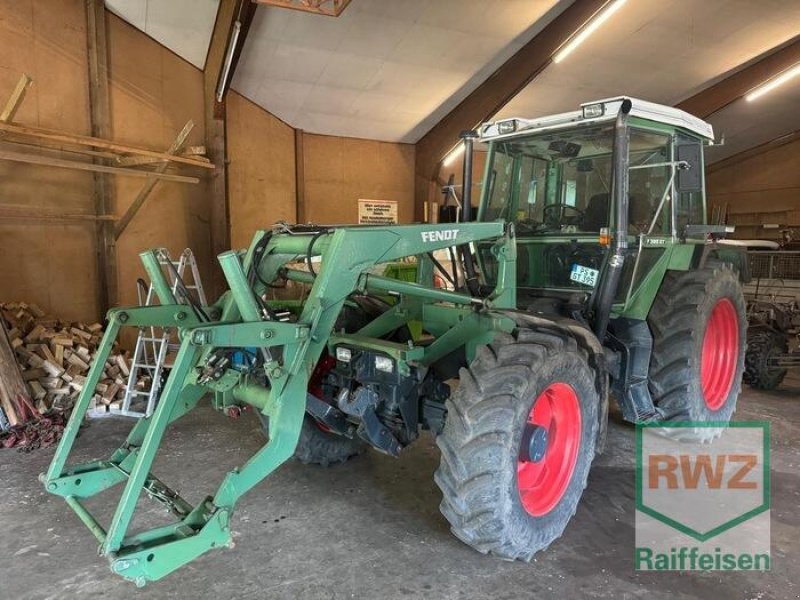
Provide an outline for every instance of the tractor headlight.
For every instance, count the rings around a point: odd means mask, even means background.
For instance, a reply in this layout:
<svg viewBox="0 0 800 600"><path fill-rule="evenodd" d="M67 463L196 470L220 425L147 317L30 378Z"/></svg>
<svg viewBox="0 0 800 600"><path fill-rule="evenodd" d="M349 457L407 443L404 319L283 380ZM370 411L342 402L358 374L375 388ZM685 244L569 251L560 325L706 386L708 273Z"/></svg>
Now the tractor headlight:
<svg viewBox="0 0 800 600"><path fill-rule="evenodd" d="M336 356L337 360L342 362L349 363L351 359L352 354L350 348L340 347L336 347Z"/></svg>
<svg viewBox="0 0 800 600"><path fill-rule="evenodd" d="M592 104L583 106L582 111L583 117L584 119L595 118L603 116L604 112L604 105L601 103L597 104Z"/></svg>
<svg viewBox="0 0 800 600"><path fill-rule="evenodd" d="M375 356L375 369L387 373L392 373L394 367L392 359L388 357L382 356Z"/></svg>
<svg viewBox="0 0 800 600"><path fill-rule="evenodd" d="M497 126L498 134L505 134L512 133L516 130L517 126L517 119L509 119L507 120L497 122Z"/></svg>

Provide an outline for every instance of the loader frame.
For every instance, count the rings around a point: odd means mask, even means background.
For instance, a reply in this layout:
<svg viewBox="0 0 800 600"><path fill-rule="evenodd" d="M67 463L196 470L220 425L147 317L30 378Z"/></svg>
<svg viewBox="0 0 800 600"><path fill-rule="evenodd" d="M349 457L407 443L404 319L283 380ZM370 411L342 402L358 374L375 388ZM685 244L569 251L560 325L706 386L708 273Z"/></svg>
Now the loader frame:
<svg viewBox="0 0 800 600"><path fill-rule="evenodd" d="M100 542L98 552L109 559L112 571L140 586L163 577L211 549L231 545L231 520L237 500L293 455L304 417L309 379L323 351L341 344L377 350L393 359L399 372L426 368L456 349L464 348L469 359L478 345L490 342L497 332L514 330L514 321L506 314L491 309L515 309L516 250L513 225L497 222L393 227L360 227L259 231L246 254L230 251L217 257L230 289L210 308L178 304L152 250L139 255L161 303L157 306L120 308L109 311L106 332L48 471L39 476L48 492L62 497ZM181 345L154 414L137 422L124 443L109 458L67 467L67 461L115 340L124 327L177 327ZM228 472L216 492L194 507L152 474L152 465L168 426L195 408L208 393L219 410L248 405L269 416L270 438L245 464ZM491 239L499 269L494 290L484 298L433 288L431 251ZM354 334L332 334L334 323L348 297L353 293L397 294L399 301L381 316ZM281 349L280 353L267 352L264 367L268 387L231 368L212 380L203 373L212 352L221 348ZM281 278L312 284L310 294L295 322L270 321L260 298L270 283ZM143 493L167 507L177 520L167 526L131 533L136 504ZM125 484L111 522L106 528L86 509L85 500L120 484ZM374 266L415 255L419 265L416 283L393 280L369 272ZM410 321L420 321L435 339L428 345L399 344L380 337ZM299 259L306 260L310 270L286 268ZM322 258L316 274L311 262L316 255Z"/></svg>

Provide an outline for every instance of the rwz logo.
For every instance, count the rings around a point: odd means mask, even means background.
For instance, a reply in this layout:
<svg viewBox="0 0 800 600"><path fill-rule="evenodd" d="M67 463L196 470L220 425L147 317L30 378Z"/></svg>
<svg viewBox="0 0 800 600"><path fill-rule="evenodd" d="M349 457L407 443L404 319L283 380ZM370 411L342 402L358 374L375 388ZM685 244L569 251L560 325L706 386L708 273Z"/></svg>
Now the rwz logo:
<svg viewBox="0 0 800 600"><path fill-rule="evenodd" d="M456 240L459 230L457 229L451 229L447 230L441 230L425 231L421 232L421 235L423 242L452 241Z"/></svg>

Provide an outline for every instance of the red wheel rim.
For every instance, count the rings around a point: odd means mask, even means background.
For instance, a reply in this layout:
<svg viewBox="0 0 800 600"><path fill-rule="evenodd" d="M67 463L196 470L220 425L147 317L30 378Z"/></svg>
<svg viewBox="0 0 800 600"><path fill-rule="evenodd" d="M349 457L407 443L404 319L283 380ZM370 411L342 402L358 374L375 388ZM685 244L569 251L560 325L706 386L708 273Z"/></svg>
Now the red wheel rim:
<svg viewBox="0 0 800 600"><path fill-rule="evenodd" d="M523 459L522 455L517 459L517 484L522 505L531 516L542 516L550 512L561 500L570 482L576 465L582 430L580 406L576 392L571 386L565 383L552 383L536 399L529 413L525 427L536 426L543 428L547 434L546 450L540 460L536 461Z"/></svg>
<svg viewBox="0 0 800 600"><path fill-rule="evenodd" d="M726 297L717 302L712 311L704 335L701 365L701 383L705 404L711 410L718 410L723 406L733 386L739 352L739 325L737 312L732 302Z"/></svg>

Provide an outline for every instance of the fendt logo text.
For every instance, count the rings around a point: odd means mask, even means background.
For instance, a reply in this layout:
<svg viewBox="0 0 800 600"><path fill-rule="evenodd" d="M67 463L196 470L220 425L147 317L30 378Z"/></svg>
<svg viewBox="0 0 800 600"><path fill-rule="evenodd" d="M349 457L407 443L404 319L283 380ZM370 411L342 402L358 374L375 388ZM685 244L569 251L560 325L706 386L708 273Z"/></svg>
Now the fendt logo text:
<svg viewBox="0 0 800 600"><path fill-rule="evenodd" d="M448 230L441 230L425 231L421 232L423 242L450 241L456 240L459 230L457 229L450 229Z"/></svg>
<svg viewBox="0 0 800 600"><path fill-rule="evenodd" d="M635 568L642 570L770 570L769 451L769 424L760 422L741 422L727 424L679 423L637 426L636 517ZM712 443L685 441L693 439L710 439L715 435L695 435L706 427L720 434Z"/></svg>

